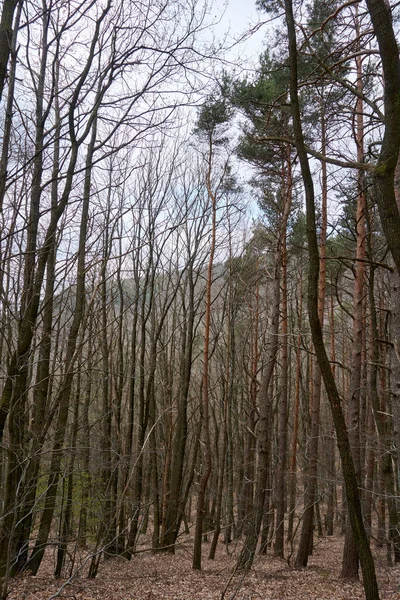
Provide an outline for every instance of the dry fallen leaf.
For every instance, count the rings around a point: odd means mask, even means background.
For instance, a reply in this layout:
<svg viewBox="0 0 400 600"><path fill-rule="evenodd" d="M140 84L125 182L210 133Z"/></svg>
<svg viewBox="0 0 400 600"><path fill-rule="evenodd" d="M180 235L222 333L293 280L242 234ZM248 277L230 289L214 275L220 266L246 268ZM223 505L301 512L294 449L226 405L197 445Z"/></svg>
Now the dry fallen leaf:
<svg viewBox="0 0 400 600"><path fill-rule="evenodd" d="M209 544L204 544L203 572L193 571L191 567L191 542L179 548L175 555L142 553L135 556L129 562L121 558L112 559L102 562L97 579L91 580L86 578L84 569L69 581L53 579L54 558L50 551L46 556L43 566L36 577L24 575L10 582L10 593L7 600L48 600L52 598L83 600L221 600L221 594L227 588L223 600L363 600L365 596L360 582L346 582L339 578L343 539L325 538L318 541L307 570L292 570L285 561L267 556L258 556L250 573L245 577L237 575L231 578L231 574L240 549L239 544L231 556L227 556L224 546L220 544L215 561L210 561L206 558ZM376 553L376 562L382 600L400 600L400 566L387 567L384 554ZM85 559L83 554L80 559L82 565Z"/></svg>

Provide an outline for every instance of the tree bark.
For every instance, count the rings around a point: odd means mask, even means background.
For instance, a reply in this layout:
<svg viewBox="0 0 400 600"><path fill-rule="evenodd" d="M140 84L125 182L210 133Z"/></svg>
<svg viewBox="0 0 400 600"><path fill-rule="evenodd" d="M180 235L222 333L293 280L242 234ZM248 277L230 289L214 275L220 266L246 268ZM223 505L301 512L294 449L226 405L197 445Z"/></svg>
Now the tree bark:
<svg viewBox="0 0 400 600"><path fill-rule="evenodd" d="M355 276L353 298L353 327L351 357L351 371L349 387L348 418L349 436L358 485L361 485L360 410L361 391L362 377L362 360L364 329L365 261L365 245L366 241L365 226L365 215L366 207L365 184L363 172L359 169L357 181L358 192L356 210L356 251ZM359 562L357 548L353 536L351 528L348 523L346 533L342 564L341 577L347 579L358 579ZM357 149L357 162L362 163L364 159L364 137L363 104L362 99L358 97L356 107L356 125L355 138ZM362 58L356 56L357 88L361 93L363 89L362 78ZM359 35L358 12L358 5L356 5L356 34Z"/></svg>
<svg viewBox="0 0 400 600"><path fill-rule="evenodd" d="M227 332L226 349L223 398L222 438L220 455L219 460L219 476L217 494L217 502L215 520L215 528L209 554L209 559L214 559L221 528L221 520L223 500L224 480L227 459L228 441L228 408L231 397L231 364L232 360L231 353L231 344L232 326L231 322L232 306L232 279L231 260L232 256L231 245L231 237L230 239L230 247L228 284L227 317Z"/></svg>
<svg viewBox="0 0 400 600"><path fill-rule="evenodd" d="M306 567L309 556L313 549L313 535L315 507L317 500L317 491L319 452L321 393L322 382L321 377L321 371L317 363L314 372L311 411L311 425L309 447L309 456L306 468L304 503L304 511L299 546L295 561L295 567ZM322 193L320 247L320 269L318 283L318 316L323 329L324 317L326 281L326 248L327 226L327 203L328 195L326 162L322 162ZM321 100L321 131L322 155L326 156L326 121L324 104Z"/></svg>
<svg viewBox="0 0 400 600"><path fill-rule="evenodd" d="M287 293L288 289L287 272L287 219L291 205L292 193L291 154L289 145L286 149L285 165L283 169L283 196L284 213L281 234L281 253L282 257L281 264L282 271L281 278L281 334L282 338L281 345L281 388L279 394L278 421L278 457L276 491L276 522L274 552L275 556L284 558L284 529L286 502L286 476L287 454L287 434L289 382L288 341L288 300Z"/></svg>
<svg viewBox="0 0 400 600"><path fill-rule="evenodd" d="M294 403L294 410L293 433L291 450L290 469L289 504L289 517L287 537L288 542L292 542L293 538L293 534L296 500L297 476L297 453L298 437L299 419L300 397L301 361L301 341L302 331L303 277L302 269L300 266L300 274L298 304L297 319L298 332L297 337L296 360L295 398Z"/></svg>
<svg viewBox="0 0 400 600"><path fill-rule="evenodd" d="M202 468L202 472L199 484L198 496L196 514L196 522L193 555L193 569L201 570L201 555L202 539L205 509L205 496L209 477L211 473L212 464L210 432L209 413L209 361L210 339L211 303L212 279L216 239L217 199L211 185L211 180L213 149L213 144L212 133L210 133L209 140L208 168L206 178L207 189L209 198L211 205L212 217L210 251L207 273L206 290L206 306L204 330L203 365L202 387L203 392L202 403L202 426L204 438L204 456Z"/></svg>
<svg viewBox="0 0 400 600"><path fill-rule="evenodd" d="M6 187L7 178L8 158L10 146L12 124L13 120L13 111L17 61L17 38L22 8L22 2L19 3L15 19L15 25L11 41L11 51L10 70L5 115L0 163L0 214L2 213ZM1 101L1 92L0 99Z"/></svg>
<svg viewBox="0 0 400 600"><path fill-rule="evenodd" d="M271 399L271 394L270 390L279 346L280 283L280 277L281 267L280 262L276 261L275 268L275 276L271 286L272 290L271 302L272 306L271 324L269 330L269 346L266 358L266 365L262 377L259 394L259 417L257 425L258 457L254 502L253 517L250 522L243 547L237 563L237 570L248 571L253 564L263 517L266 493L266 487L270 458Z"/></svg>
<svg viewBox="0 0 400 600"><path fill-rule="evenodd" d="M186 280L188 284L188 304L185 316L183 334L183 347L182 362L180 368L180 380L176 422L174 435L172 443L173 450L169 486L169 496L166 508L165 525L165 532L162 539L162 544L169 552L174 553L176 540L178 536L180 524L184 507L182 502L183 498L183 477L187 436L187 414L189 391L192 369L192 362L195 310L195 286L193 268L193 260L191 256L188 265ZM182 294L186 294L185 289Z"/></svg>
<svg viewBox="0 0 400 600"><path fill-rule="evenodd" d="M7 74L7 70L8 62L11 50L13 31L13 22L14 12L20 0L4 0L0 24L0 102L1 100Z"/></svg>
<svg viewBox="0 0 400 600"><path fill-rule="evenodd" d="M76 359L76 350L79 332L84 318L86 302L85 290L86 274L86 243L88 227L88 218L91 193L91 182L94 146L96 141L97 121L95 120L92 127L92 133L86 156L85 175L82 209L80 226L75 299L75 308L67 342L65 372L56 401L58 412L53 448L43 512L41 518L37 538L29 560L28 567L31 572L36 575L44 555L56 504L56 495L58 484L61 474L61 467L65 434L68 418L71 391L74 374L74 366Z"/></svg>
<svg viewBox="0 0 400 600"><path fill-rule="evenodd" d="M378 44L382 62L384 85L385 127L381 150L377 164L372 173L375 198L378 206L381 223L388 245L399 273L400 273L400 214L395 195L394 177L400 149L400 61L397 41L393 28L390 3L385 0L366 0Z"/></svg>
<svg viewBox="0 0 400 600"><path fill-rule="evenodd" d="M341 401L332 372L324 343L318 309L319 252L316 232L315 213L314 187L302 130L298 89L296 32L292 4L291 0L285 0L285 11L289 42L290 90L290 97L295 141L300 163L306 198L307 228L309 263L308 309L313 342L319 366L321 371L331 408L337 436L337 440L342 463L342 467L345 484L346 496L353 533L358 549L363 575L366 600L380 600L373 559L364 525L360 498L358 492L358 487L348 434L341 405Z"/></svg>

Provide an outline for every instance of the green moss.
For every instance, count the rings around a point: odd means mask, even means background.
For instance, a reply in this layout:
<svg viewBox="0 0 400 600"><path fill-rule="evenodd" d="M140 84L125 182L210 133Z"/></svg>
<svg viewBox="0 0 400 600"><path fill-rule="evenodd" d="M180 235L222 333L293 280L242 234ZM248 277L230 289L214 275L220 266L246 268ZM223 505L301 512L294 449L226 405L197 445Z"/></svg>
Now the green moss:
<svg viewBox="0 0 400 600"><path fill-rule="evenodd" d="M384 163L378 163L375 167L373 172L374 176L383 177L385 177L387 174L388 170L388 166L386 162L382 162Z"/></svg>

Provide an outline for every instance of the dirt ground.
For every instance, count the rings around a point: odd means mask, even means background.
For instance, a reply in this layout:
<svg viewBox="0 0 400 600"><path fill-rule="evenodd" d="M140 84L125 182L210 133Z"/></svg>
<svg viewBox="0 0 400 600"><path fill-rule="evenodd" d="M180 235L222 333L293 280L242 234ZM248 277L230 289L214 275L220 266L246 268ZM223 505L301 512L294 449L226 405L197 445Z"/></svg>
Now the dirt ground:
<svg viewBox="0 0 400 600"><path fill-rule="evenodd" d="M220 542L215 561L207 560L209 543L203 544L203 571L192 571L192 546L189 542L180 546L175 555L142 553L136 554L130 562L120 558L102 561L97 578L91 581L86 578L87 568L90 558L83 554L79 556L80 571L69 580L54 580L52 573L54 569L54 555L49 552L37 576L24 575L10 582L8 600L49 600L55 598L78 600L259 600L352 600L365 598L360 582L350 583L339 579L343 539L334 538L317 539L315 550L306 570L298 571L293 569L283 560L257 556L251 572L245 577L241 575L231 576L240 547L231 545L228 556L225 546ZM400 565L388 568L383 551L374 550L381 600L400 600Z"/></svg>

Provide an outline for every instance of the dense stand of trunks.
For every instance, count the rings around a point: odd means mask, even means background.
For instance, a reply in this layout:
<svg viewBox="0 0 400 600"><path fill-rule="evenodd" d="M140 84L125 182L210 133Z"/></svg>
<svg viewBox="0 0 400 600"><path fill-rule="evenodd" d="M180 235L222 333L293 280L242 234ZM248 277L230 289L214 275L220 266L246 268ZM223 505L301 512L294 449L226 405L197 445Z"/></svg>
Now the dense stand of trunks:
<svg viewBox="0 0 400 600"><path fill-rule="evenodd" d="M315 536L344 534L342 577L357 578L360 561L367 600L378 600L371 545L386 545L388 558L400 563L400 348L399 218L400 62L388 4L383 0L326 7L315 2L310 26L298 28L292 2L286 0L281 29L282 53L265 54L255 81L225 79L199 111L195 131L184 135L175 92L179 88L190 105L207 56L196 47L206 14L193 1L182 16L180 3L156 3L147 11L140 3L80 0L3 3L0 30L1 161L0 166L0 440L1 513L0 530L0 594L5 599L10 578L26 570L36 575L47 552L56 552L55 577L72 575L86 565L88 577L96 577L101 560L120 555L129 559L139 550L174 553L183 539L193 544L193 568L201 569L203 540L210 539L209 560L233 541L243 541L236 568L247 571L257 553L293 558L294 567L307 567ZM253 190L259 201L259 219L248 231L244 225L243 190L232 174L242 160L253 168ZM247 120L233 161L228 129L236 110ZM341 216L333 215L330 205L340 191ZM371 56L380 56L378 72L364 66ZM337 131L349 142L343 157ZM383 87L383 103L372 95ZM366 51L365 38L375 51Z"/></svg>

